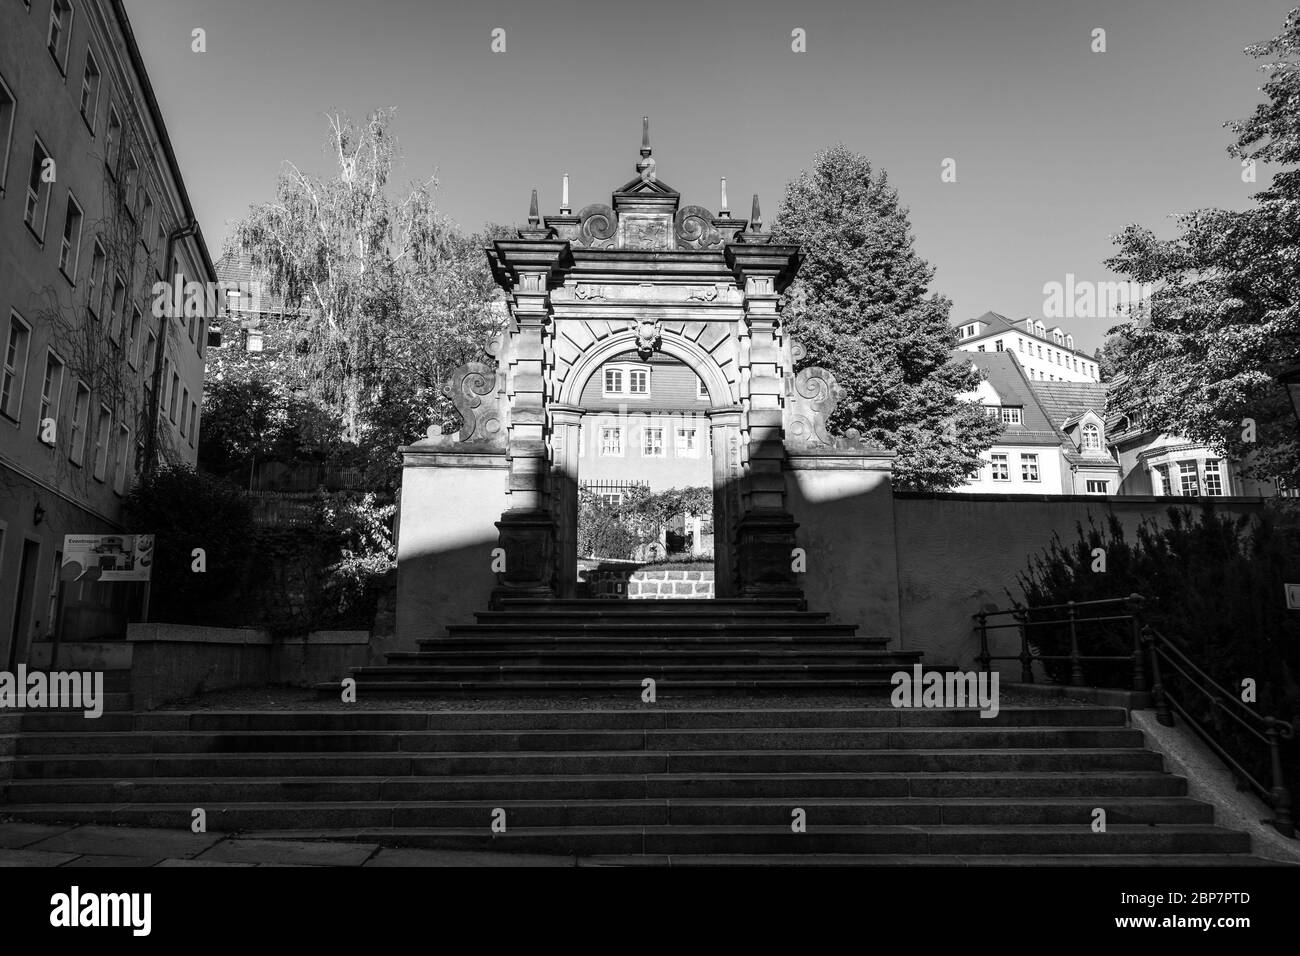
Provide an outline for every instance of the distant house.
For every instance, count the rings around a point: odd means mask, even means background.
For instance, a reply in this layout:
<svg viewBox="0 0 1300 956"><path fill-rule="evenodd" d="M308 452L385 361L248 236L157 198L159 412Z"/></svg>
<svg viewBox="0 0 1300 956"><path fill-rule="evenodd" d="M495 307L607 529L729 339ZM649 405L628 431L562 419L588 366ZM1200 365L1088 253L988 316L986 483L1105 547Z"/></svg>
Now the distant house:
<svg viewBox="0 0 1300 956"><path fill-rule="evenodd" d="M1241 476L1241 463L1212 448L1150 426L1142 409L1118 408L1111 403L1107 413L1110 440L1123 474L1120 493L1128 495L1183 496L1271 496L1277 493L1273 482L1247 478ZM1119 376L1110 383L1112 389L1124 381L1124 376Z"/></svg>
<svg viewBox="0 0 1300 956"><path fill-rule="evenodd" d="M1003 431L992 447L981 455L984 465L958 490L1015 494L1076 495L1251 497L1277 494L1272 482L1242 478L1240 463L1205 445L1149 427L1141 410L1117 410L1109 399L1117 383L1030 381L1015 352L966 352L966 356L982 373L978 389L961 397L978 402L1003 422Z"/></svg>
<svg viewBox="0 0 1300 956"><path fill-rule="evenodd" d="M957 326L958 350L979 353L1007 352L1015 355L1028 380L1035 382L1099 382L1101 377L1096 359L1075 346L1073 335L1058 326L1048 326L1043 321L1027 318L1015 321L991 311Z"/></svg>

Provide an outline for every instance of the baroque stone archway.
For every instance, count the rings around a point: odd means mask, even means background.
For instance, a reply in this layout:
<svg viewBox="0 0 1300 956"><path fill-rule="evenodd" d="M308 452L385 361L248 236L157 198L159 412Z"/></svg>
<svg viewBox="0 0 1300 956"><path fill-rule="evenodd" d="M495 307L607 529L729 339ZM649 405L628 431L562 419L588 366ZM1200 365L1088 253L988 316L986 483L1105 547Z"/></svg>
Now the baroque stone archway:
<svg viewBox="0 0 1300 956"><path fill-rule="evenodd" d="M405 460L399 545L399 621L404 593L427 608L442 598L457 605L476 600L484 579L481 570L465 565L492 551L492 596L570 596L576 577L577 452L583 387L604 361L627 351L674 356L695 372L708 391L713 463L716 578L719 596L803 598L792 564L796 525L787 500L787 444L802 449L831 444L824 425L839 393L828 373L814 367L793 373L803 350L783 332L779 297L799 266L799 247L774 243L759 221L757 198L749 221L680 202L680 195L656 176L647 136L635 178L613 193L611 204L593 203L573 214L565 196L558 215L540 216L535 192L527 226L513 239L497 240L486 251L495 279L507 295L507 324L484 358L456 370L448 390L465 422L458 436L433 435L403 450ZM435 564L445 571L437 590L422 593ZM425 507L436 494L456 504Z"/></svg>

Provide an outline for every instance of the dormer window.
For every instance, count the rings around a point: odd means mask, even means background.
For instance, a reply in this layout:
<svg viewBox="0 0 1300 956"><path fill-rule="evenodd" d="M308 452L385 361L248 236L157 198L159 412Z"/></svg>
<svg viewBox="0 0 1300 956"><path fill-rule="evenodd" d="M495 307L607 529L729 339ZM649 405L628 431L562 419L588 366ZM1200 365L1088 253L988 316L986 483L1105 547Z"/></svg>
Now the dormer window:
<svg viewBox="0 0 1300 956"><path fill-rule="evenodd" d="M650 367L643 365L622 365L606 366L604 370L603 391L604 396L617 396L639 398L649 398Z"/></svg>
<svg viewBox="0 0 1300 956"><path fill-rule="evenodd" d="M1094 424L1089 423L1084 425L1082 429L1081 450L1086 451L1093 450L1100 451L1102 446L1100 429Z"/></svg>
<svg viewBox="0 0 1300 956"><path fill-rule="evenodd" d="M1068 349L1074 349L1074 341L1072 335L1068 334L1065 337L1065 343Z"/></svg>

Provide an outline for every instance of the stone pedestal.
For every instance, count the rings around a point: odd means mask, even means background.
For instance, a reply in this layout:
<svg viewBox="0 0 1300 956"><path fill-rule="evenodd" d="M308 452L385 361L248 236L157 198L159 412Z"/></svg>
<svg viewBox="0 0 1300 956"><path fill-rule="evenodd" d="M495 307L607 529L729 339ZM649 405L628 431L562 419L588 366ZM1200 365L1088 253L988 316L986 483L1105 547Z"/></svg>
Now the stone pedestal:
<svg viewBox="0 0 1300 956"><path fill-rule="evenodd" d="M798 526L789 514L782 509L755 510L749 512L740 519L737 530L740 589L740 597L803 597L793 566L796 545L795 531Z"/></svg>
<svg viewBox="0 0 1300 956"><path fill-rule="evenodd" d="M555 593L555 525L552 515L545 511L506 511L495 524L499 534L499 546L504 552L505 569L498 572L499 587L494 590L493 599L495 604L502 597L553 597Z"/></svg>

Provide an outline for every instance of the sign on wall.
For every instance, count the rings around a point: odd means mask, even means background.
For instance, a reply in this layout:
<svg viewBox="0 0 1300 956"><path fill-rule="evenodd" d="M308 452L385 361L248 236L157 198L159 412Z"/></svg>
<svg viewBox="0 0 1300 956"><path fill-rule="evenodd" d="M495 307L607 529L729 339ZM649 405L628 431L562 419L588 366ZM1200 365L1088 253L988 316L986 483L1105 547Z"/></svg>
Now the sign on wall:
<svg viewBox="0 0 1300 956"><path fill-rule="evenodd" d="M105 535L68 535L64 537L63 557L60 578L67 581L145 582L150 580L154 556L154 535L133 535L109 534Z"/></svg>

